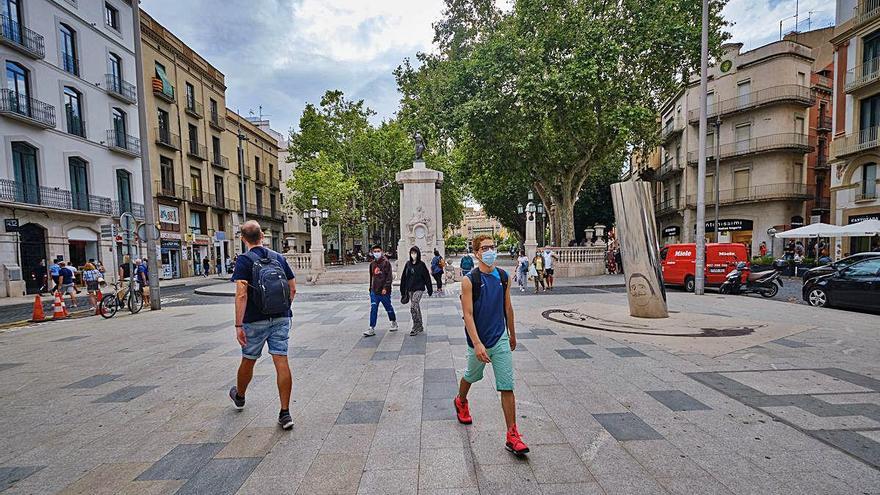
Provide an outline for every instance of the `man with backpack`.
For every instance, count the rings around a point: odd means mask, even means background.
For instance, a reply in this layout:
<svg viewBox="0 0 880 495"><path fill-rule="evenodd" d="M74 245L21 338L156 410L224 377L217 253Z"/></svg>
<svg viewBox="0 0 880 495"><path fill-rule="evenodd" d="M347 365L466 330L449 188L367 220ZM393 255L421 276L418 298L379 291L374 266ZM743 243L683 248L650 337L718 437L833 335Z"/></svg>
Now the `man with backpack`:
<svg viewBox="0 0 880 495"><path fill-rule="evenodd" d="M463 256L460 262L461 276L463 277L467 275L474 267L474 260L471 254L466 252Z"/></svg>
<svg viewBox="0 0 880 495"><path fill-rule="evenodd" d="M254 366L266 343L275 366L280 400L279 425L287 431L294 425L289 410L292 382L292 378L287 356L291 314L290 306L296 291L294 274L285 259L280 254L262 246L263 234L261 227L255 220L244 222L241 228L241 238L247 249L246 253L238 257L231 279L236 282L235 309L235 323L236 337L242 349L242 358L237 375L237 384L230 389L229 395L237 411L244 408L246 390L252 378Z"/></svg>
<svg viewBox="0 0 880 495"><path fill-rule="evenodd" d="M472 424L467 397L472 384L482 379L485 364L492 363L496 389L500 392L502 408L507 428L506 449L519 456L529 452L529 448L523 441L517 427L516 422L512 352L516 348L515 319L511 301L508 274L495 266L497 253L493 238L487 235L477 235L473 241L474 252L480 265L463 278L461 300L467 340L467 368L460 382L459 393L453 401L459 423Z"/></svg>
<svg viewBox="0 0 880 495"><path fill-rule="evenodd" d="M438 250L434 248L434 256L431 262L431 272L432 276L436 282L438 295L442 295L443 281L443 277L446 263L444 258L440 254Z"/></svg>
<svg viewBox="0 0 880 495"><path fill-rule="evenodd" d="M371 304L369 328L362 333L366 337L376 336L375 327L377 323L378 313L378 307L381 302L387 313L391 324L390 332L398 331L398 325L393 307L391 301L392 284L393 276L391 263L384 255L381 245L374 245L371 250L372 260L369 267L370 273L370 300Z"/></svg>

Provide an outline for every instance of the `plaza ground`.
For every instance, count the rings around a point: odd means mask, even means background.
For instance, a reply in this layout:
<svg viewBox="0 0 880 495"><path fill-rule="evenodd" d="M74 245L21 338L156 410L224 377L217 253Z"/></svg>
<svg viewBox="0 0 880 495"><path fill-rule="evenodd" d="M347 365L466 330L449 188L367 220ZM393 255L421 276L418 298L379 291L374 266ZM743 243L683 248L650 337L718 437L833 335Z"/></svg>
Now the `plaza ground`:
<svg viewBox="0 0 880 495"><path fill-rule="evenodd" d="M614 288L562 287L555 293L514 297L519 345L515 353L518 424L532 452L522 460L504 451L504 424L491 373L471 390L473 426L458 425L451 403L464 366L465 344L457 295L424 300L427 334L409 338L409 308L397 307L402 330L392 334L382 314L376 338L362 338L368 310L364 289L305 288L295 307L289 359L294 373L293 431L277 428L277 396L271 359L259 360L244 412L234 412L226 393L234 381L239 352L233 337L231 298L200 296L194 303L108 319L90 318L13 329L0 334L0 426L0 492L86 494L258 493L599 494L671 493L716 494L880 494L880 348L876 315L799 306L751 297L669 293L671 314L685 324L711 319L722 329L749 327L749 335L720 337L667 337L584 328L575 317L561 323L542 316L555 308L621 327L626 296Z"/></svg>

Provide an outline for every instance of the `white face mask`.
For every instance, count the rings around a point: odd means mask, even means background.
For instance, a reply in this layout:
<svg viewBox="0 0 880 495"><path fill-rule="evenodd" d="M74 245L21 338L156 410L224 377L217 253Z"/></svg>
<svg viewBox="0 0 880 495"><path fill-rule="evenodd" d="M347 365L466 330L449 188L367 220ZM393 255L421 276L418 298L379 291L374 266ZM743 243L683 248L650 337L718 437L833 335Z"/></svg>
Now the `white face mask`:
<svg viewBox="0 0 880 495"><path fill-rule="evenodd" d="M381 258L382 254L382 252L380 251L378 252L373 252L372 254L374 258L375 259L377 260Z"/></svg>

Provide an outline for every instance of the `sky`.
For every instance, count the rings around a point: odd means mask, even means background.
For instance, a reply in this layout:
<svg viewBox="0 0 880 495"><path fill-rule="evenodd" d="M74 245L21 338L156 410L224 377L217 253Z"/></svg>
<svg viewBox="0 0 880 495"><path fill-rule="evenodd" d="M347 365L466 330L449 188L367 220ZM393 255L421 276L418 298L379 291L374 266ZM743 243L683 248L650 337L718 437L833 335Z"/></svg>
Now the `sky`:
<svg viewBox="0 0 880 495"><path fill-rule="evenodd" d="M433 37L432 23L441 17L444 0L141 0L142 8L227 76L227 106L245 116L261 114L270 120L273 128L284 134L296 125L306 103L317 103L326 89L340 89L351 99L363 99L377 113L376 122L392 117L398 106L399 97L392 71L407 57L413 58L416 52L430 50ZM736 24L730 28L734 41L744 43L744 51L779 39L779 20L795 15L795 0L730 0L724 11L725 17ZM803 31L833 24L835 2L831 0L799 0L799 28ZM795 19L784 20L784 32L794 30Z"/></svg>

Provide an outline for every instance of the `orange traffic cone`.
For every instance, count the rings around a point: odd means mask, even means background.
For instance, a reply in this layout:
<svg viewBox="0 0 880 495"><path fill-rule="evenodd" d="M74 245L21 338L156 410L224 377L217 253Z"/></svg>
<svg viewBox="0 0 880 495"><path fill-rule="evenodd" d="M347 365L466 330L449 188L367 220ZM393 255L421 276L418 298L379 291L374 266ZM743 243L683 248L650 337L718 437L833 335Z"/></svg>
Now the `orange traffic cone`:
<svg viewBox="0 0 880 495"><path fill-rule="evenodd" d="M67 317L66 311L61 296L60 292L56 291L55 296L55 300L53 304L53 320L63 319Z"/></svg>
<svg viewBox="0 0 880 495"><path fill-rule="evenodd" d="M40 322L45 320L45 315L44 313L40 294L37 294L35 298L32 316L32 320L30 321L36 322Z"/></svg>

